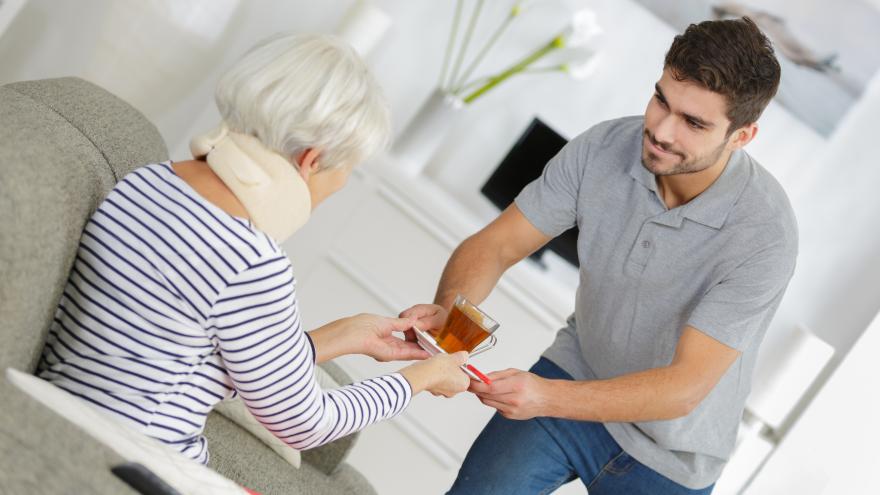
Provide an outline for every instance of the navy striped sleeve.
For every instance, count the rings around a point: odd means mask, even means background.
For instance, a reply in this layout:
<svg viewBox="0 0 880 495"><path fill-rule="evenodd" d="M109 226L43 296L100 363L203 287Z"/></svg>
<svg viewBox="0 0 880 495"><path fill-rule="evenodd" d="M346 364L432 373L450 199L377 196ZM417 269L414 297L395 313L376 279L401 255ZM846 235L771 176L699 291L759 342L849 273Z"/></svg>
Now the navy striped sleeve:
<svg viewBox="0 0 880 495"><path fill-rule="evenodd" d="M288 259L283 256L257 262L236 275L220 293L212 309L212 331L226 369L236 390L254 416L277 437L298 450L313 448L359 430L368 425L394 416L405 408L411 399L412 391L408 382L398 373L378 377L332 390L322 390L315 378L315 350L310 338L302 328L291 267Z"/></svg>

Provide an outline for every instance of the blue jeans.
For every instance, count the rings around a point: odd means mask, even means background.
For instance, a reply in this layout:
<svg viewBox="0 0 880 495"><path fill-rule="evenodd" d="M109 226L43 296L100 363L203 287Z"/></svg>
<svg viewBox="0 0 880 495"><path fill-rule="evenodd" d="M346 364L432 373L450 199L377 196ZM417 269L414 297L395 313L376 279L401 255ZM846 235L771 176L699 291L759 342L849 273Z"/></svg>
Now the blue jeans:
<svg viewBox="0 0 880 495"><path fill-rule="evenodd" d="M708 495L712 490L712 486L699 490L689 489L674 482L645 466L623 451L601 423L544 417L523 421L507 419L496 413L481 433L469 451L449 494L545 494L550 493L569 481L580 478L591 495ZM573 379L552 361L542 358L529 370L540 376L553 379Z"/></svg>

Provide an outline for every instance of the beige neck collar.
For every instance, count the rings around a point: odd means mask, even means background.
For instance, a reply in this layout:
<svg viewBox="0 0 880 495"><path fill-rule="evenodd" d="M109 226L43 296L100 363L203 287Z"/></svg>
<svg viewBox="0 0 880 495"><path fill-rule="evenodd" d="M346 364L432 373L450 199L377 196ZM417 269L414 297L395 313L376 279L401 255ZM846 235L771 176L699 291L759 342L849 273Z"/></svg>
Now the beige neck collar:
<svg viewBox="0 0 880 495"><path fill-rule="evenodd" d="M272 237L280 245L308 220L311 210L311 199L309 189L295 166L279 154L267 148L255 137L230 131L224 122L215 130L193 138L189 144L195 159L204 157L210 167L229 188L242 204L256 227Z"/></svg>

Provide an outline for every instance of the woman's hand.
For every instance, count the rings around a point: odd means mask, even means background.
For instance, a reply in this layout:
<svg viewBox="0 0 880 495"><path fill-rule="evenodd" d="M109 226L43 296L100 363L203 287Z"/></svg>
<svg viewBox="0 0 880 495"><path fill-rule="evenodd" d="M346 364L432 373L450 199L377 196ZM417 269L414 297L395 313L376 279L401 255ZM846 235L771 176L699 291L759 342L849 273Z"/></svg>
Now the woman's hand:
<svg viewBox="0 0 880 495"><path fill-rule="evenodd" d="M435 304L417 304L407 309L400 313L400 318L414 319L413 325L434 335L444 326L448 313L447 309Z"/></svg>
<svg viewBox="0 0 880 495"><path fill-rule="evenodd" d="M357 335L360 342L358 353L365 354L381 362L405 360L420 360L428 358L430 354L422 349L415 341L414 334L404 339L394 336L394 332L411 333L415 319L386 317L370 314L360 314L346 319L346 326L349 332Z"/></svg>
<svg viewBox="0 0 880 495"><path fill-rule="evenodd" d="M459 367L466 363L468 354L465 350L452 354L438 354L428 359L411 365L401 370L400 373L409 381L414 395L421 391L426 390L437 396L451 397L466 390L470 383L470 377Z"/></svg>
<svg viewBox="0 0 880 495"><path fill-rule="evenodd" d="M427 358L431 355L419 347L415 340L415 336L412 330L414 319L406 319L386 317L370 314L360 314L334 321L308 333L316 348L316 363L322 363L343 355L354 354L365 354L379 361L408 360L419 360ZM403 332L407 338L403 339L393 335L394 332Z"/></svg>

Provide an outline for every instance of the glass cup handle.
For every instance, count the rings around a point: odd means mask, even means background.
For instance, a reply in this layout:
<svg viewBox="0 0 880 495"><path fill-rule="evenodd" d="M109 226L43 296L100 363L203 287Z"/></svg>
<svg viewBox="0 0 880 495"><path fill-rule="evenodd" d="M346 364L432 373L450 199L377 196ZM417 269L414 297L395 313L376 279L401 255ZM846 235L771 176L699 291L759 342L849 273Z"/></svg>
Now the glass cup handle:
<svg viewBox="0 0 880 495"><path fill-rule="evenodd" d="M479 344L469 355L471 357L478 355L493 348L497 344L497 339L494 334L489 336L489 338Z"/></svg>

